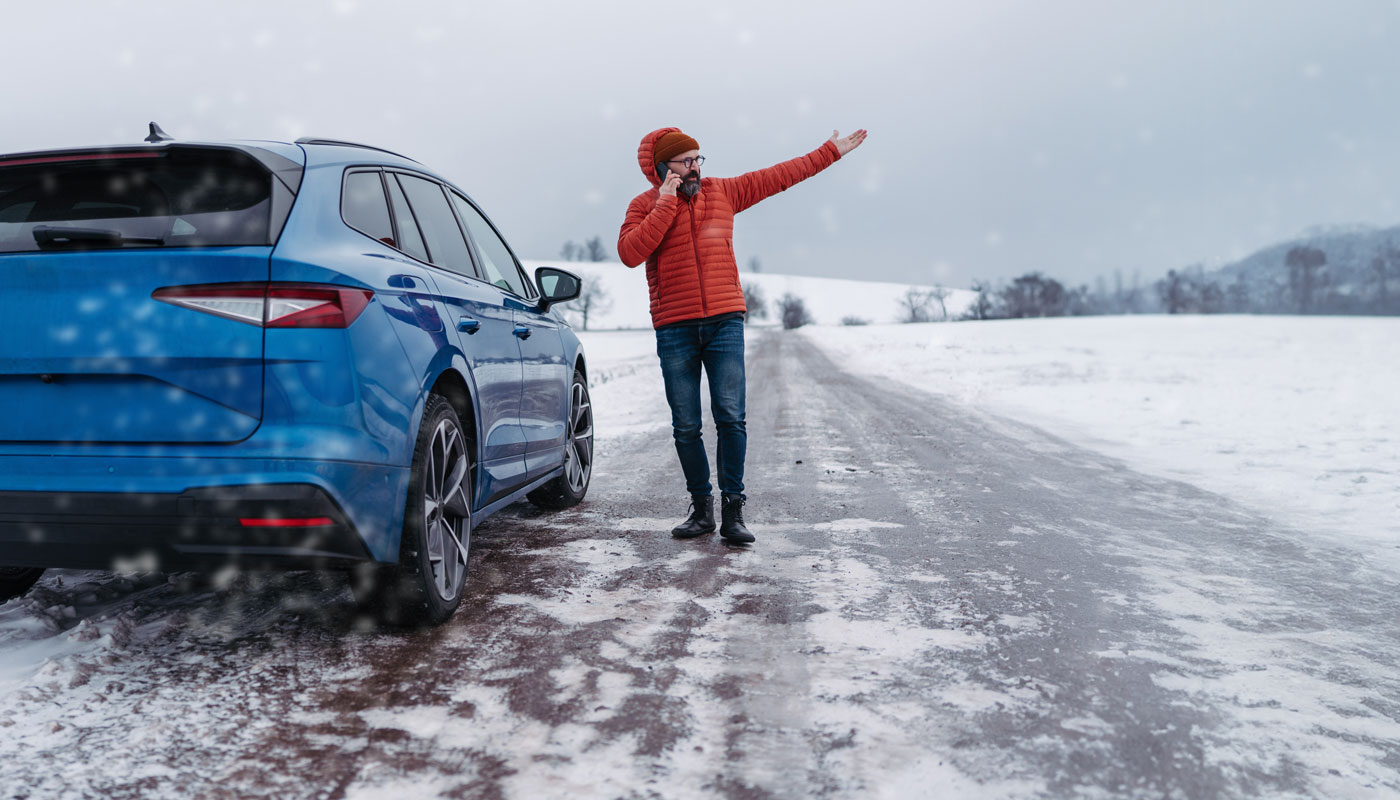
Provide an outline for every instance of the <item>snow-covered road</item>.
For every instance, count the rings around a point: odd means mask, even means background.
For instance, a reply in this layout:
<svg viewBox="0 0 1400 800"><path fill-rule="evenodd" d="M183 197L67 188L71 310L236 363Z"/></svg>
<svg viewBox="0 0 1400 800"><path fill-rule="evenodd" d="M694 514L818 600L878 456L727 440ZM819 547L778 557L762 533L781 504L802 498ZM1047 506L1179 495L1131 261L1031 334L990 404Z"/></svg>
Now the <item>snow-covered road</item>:
<svg viewBox="0 0 1400 800"><path fill-rule="evenodd" d="M1329 539L1320 544L1200 487L1144 474L1024 424L972 411L894 382L850 376L801 336L769 331L750 340L748 517L760 540L751 550L729 550L713 537L678 543L665 534L686 508L653 357L643 342L594 376L600 451L589 503L555 516L521 505L483 524L473 540L472 581L464 608L446 627L409 634L366 629L334 575L215 575L212 585L120 579L86 572L50 575L31 596L0 607L0 797L669 797L1384 797L1400 792L1400 583Z"/></svg>

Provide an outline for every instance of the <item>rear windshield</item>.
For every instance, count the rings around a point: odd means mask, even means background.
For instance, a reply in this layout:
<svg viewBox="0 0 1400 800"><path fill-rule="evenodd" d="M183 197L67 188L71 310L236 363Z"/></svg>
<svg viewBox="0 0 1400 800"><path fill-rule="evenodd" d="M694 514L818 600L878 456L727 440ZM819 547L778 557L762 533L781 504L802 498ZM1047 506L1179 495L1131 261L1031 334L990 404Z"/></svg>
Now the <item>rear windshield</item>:
<svg viewBox="0 0 1400 800"><path fill-rule="evenodd" d="M29 164L26 159L0 160L0 253L105 248L270 245L272 175L246 153L232 150L172 147L162 151L105 154L79 153L57 155Z"/></svg>

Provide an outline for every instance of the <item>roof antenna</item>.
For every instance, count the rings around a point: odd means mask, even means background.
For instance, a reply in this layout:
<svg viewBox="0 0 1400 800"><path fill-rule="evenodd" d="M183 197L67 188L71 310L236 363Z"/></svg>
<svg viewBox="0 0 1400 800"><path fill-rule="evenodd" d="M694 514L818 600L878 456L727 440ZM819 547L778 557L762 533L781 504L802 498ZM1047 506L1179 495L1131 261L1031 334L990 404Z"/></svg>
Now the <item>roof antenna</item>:
<svg viewBox="0 0 1400 800"><path fill-rule="evenodd" d="M151 143L158 143L164 141L170 141L174 138L168 134L155 122L151 121L149 124L149 134L144 141Z"/></svg>

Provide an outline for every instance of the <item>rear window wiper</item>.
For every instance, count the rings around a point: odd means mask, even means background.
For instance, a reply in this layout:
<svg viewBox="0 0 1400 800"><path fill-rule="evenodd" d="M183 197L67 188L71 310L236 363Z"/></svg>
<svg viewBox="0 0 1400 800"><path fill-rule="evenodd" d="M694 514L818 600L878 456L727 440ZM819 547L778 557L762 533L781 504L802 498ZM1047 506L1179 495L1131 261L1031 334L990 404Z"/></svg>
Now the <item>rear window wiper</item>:
<svg viewBox="0 0 1400 800"><path fill-rule="evenodd" d="M108 229L39 225L32 228L32 235L35 241L41 248L48 247L95 245L119 246L127 244L164 245L164 238L129 236L120 231Z"/></svg>

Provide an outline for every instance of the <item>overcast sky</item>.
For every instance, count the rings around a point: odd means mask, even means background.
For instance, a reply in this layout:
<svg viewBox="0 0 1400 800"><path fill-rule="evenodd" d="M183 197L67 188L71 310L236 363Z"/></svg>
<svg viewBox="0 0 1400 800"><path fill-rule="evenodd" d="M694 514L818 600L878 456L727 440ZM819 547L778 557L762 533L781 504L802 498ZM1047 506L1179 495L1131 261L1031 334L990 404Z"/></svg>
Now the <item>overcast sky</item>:
<svg viewBox="0 0 1400 800"><path fill-rule="evenodd" d="M1316 225L1400 223L1400 45L1400 2L1168 1L774 2L631 3L338 1L146 2L6 4L0 152L140 141L150 118L183 139L333 137L373 143L413 156L456 182L483 204L522 257L554 259L564 241L601 236L612 256L627 201L647 187L634 158L639 138L656 127L678 125L700 141L707 176L734 175L806 153L836 130L869 129L868 142L827 172L740 215L735 244L741 264L757 255L765 271L959 285L1040 270L1075 284L1122 271L1151 281L1171 267L1227 261Z"/></svg>

